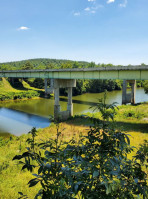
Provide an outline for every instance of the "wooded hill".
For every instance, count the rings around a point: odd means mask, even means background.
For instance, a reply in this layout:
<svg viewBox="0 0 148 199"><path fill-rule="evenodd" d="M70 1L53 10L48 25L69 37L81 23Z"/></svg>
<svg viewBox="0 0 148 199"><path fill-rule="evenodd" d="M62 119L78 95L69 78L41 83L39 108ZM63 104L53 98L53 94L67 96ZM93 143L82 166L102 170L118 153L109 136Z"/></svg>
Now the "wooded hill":
<svg viewBox="0 0 148 199"><path fill-rule="evenodd" d="M78 61L66 60L58 59L54 59L40 58L38 59L31 59L27 60L19 61L12 62L0 63L0 70L17 70L24 69L22 70L37 69L51 69L68 68L85 68L100 67L104 67L109 66L111 67L115 65L109 64L95 64L95 62Z"/></svg>
<svg viewBox="0 0 148 199"><path fill-rule="evenodd" d="M85 67L86 68L91 66L91 65L95 66L95 63L91 62L91 63L83 61L77 61L79 62L69 60L55 59L46 59L40 58L42 59L31 59L27 60L19 61L14 62L0 63L0 70L10 70L27 69L45 69L62 68L81 68Z"/></svg>

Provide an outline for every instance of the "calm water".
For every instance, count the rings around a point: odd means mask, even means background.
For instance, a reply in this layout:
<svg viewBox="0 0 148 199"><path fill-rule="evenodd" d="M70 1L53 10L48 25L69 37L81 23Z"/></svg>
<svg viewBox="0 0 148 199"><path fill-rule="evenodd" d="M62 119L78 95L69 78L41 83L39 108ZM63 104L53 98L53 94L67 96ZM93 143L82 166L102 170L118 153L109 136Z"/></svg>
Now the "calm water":
<svg viewBox="0 0 148 199"><path fill-rule="evenodd" d="M12 134L19 135L26 133L31 130L32 127L41 128L42 128L46 127L50 125L49 116L53 115L54 107L54 99L53 97L49 99L25 100L20 101L4 102L0 104L0 133L6 135L10 133ZM82 95L73 97L74 110L74 114L84 113L89 112L91 112L90 106L94 105L98 100L99 99L103 97L104 93L87 93ZM111 103L116 102L120 105L122 100L122 91L113 91L107 93L107 103ZM136 94L136 103L147 101L148 101L148 95L145 94L143 88L138 88ZM62 96L61 98L60 96L60 103L62 110L66 110L67 102L67 98Z"/></svg>

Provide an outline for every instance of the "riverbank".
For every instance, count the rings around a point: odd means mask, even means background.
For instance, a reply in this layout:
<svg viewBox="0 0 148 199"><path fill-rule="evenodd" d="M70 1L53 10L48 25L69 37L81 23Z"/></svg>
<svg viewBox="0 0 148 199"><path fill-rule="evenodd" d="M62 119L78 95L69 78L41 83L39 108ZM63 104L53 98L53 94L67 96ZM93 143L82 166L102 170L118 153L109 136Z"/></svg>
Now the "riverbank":
<svg viewBox="0 0 148 199"><path fill-rule="evenodd" d="M21 82L17 82L19 83L19 86L17 87L13 87L7 79L3 78L2 78L0 82L0 101L16 100L19 99L30 99L38 97L42 95L43 95L43 90L41 89L39 89L32 87L23 80Z"/></svg>
<svg viewBox="0 0 148 199"><path fill-rule="evenodd" d="M27 146L26 139L31 136L27 134L28 135L23 135L19 137L12 136L8 139L4 139L0 138L0 198L3 199L10 199L8 198L14 199L18 197L18 192L22 192L28 195L29 198L33 198L38 189L39 189L39 185L29 189L27 183L33 177L30 173L26 171L21 171L21 165L15 164L17 163L11 160L16 155L22 154ZM142 144L144 140L148 140L148 120L147 122L148 114L148 101L147 103L143 103L136 106L130 106L132 105L124 106L119 106L117 111L116 120L117 129L124 131L131 135L130 138L132 146L139 147L139 144ZM90 121L90 117L94 117L101 120L100 114L96 112L97 113L87 113L85 117L83 116L77 116L68 120L68 121L60 124L59 131L61 131L63 140L66 141L70 140L73 136L77 140L79 139L79 135L82 134L84 135L89 129ZM56 125L51 123L51 126L43 129L38 129L38 135L35 141L39 142L42 140L47 140L50 138L54 138L56 134Z"/></svg>

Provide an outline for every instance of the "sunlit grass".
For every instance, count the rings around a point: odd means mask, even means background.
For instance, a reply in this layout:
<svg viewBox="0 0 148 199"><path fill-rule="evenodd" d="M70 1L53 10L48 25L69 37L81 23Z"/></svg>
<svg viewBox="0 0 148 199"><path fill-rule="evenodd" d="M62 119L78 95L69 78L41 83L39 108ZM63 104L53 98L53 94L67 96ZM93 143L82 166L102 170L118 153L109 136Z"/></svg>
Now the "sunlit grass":
<svg viewBox="0 0 148 199"><path fill-rule="evenodd" d="M0 94L3 94L11 92L24 92L22 91L26 92L24 91L28 90L43 91L43 89L40 89L32 87L26 82L23 80L22 81L23 88L21 89L17 89L13 88L9 82L6 78L2 78L2 80L0 82Z"/></svg>

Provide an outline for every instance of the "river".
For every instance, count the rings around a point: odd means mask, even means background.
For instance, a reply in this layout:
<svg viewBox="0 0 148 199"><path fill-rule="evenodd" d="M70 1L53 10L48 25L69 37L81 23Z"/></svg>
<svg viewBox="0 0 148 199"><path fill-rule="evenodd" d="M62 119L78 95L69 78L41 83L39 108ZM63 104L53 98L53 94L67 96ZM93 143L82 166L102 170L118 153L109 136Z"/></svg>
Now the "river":
<svg viewBox="0 0 148 199"><path fill-rule="evenodd" d="M42 128L46 127L50 125L49 116L52 115L53 117L54 105L54 99L52 96L50 99L40 98L41 99L26 100L22 100L5 102L1 102L0 105L0 135L6 136L10 134L13 134L18 136L24 133L26 133L30 131L32 127L41 128ZM81 95L77 96L73 96L73 101L74 115L82 113L91 112L92 112L91 106L98 102L98 99L103 98L104 94L105 93L88 93ZM117 102L119 106L120 104L121 106L122 98L122 91L113 91L111 92L107 92L107 98L106 103L111 104L109 103ZM136 103L147 101L148 101L148 95L144 93L144 92L143 88L137 88L136 93ZM62 110L66 110L67 102L67 98L63 96L60 97L60 102L61 108Z"/></svg>

